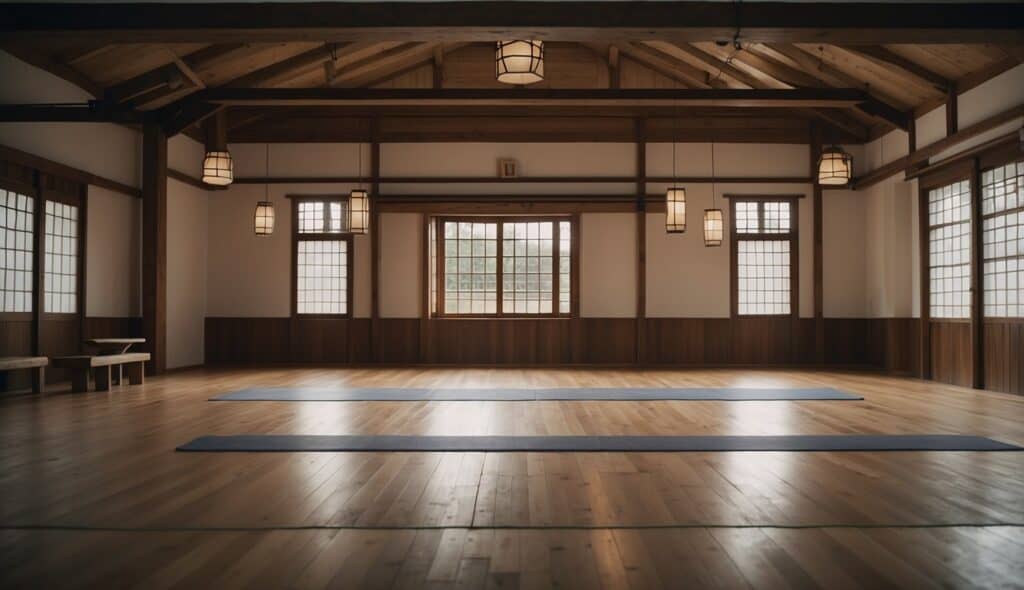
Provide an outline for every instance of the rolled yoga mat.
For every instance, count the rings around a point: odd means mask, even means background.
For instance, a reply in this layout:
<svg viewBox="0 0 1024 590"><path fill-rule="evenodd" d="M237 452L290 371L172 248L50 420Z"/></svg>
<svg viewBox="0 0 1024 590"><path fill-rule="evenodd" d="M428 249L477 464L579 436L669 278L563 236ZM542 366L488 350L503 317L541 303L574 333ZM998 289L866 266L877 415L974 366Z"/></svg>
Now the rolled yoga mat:
<svg viewBox="0 0 1024 590"><path fill-rule="evenodd" d="M863 400L860 396L829 388L608 388L500 389L465 388L461 389L372 388L248 388L216 396L210 401L287 401L291 402L310 401L649 401L653 400L708 401L776 401L799 400Z"/></svg>
<svg viewBox="0 0 1024 590"><path fill-rule="evenodd" d="M667 452L770 451L1018 451L1024 448L983 437L963 435L799 435L777 436L412 436L258 435L233 435L229 436L204 436L178 447L177 451L210 452L342 452L346 451L501 452L529 451L534 452L584 452L617 451Z"/></svg>

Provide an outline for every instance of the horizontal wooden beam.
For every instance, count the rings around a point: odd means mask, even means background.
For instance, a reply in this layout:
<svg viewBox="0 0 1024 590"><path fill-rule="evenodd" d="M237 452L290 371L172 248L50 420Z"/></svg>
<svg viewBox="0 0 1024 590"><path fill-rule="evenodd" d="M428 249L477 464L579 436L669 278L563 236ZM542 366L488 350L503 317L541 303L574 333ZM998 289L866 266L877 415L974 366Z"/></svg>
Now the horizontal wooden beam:
<svg viewBox="0 0 1024 590"><path fill-rule="evenodd" d="M88 104L65 105L51 104L0 104L0 122L73 122L94 123L103 122L112 123L135 124L155 119L152 115L134 110L118 108L108 108L99 101Z"/></svg>
<svg viewBox="0 0 1024 590"><path fill-rule="evenodd" d="M827 88L801 89L534 89L524 88L490 89L409 89L333 88L292 89L288 88L214 88L198 92L190 99L232 106L328 106L337 105L379 107L543 107L547 106L596 107L664 107L709 106L747 108L827 107L836 108L852 107L871 99L864 90L856 89Z"/></svg>
<svg viewBox="0 0 1024 590"><path fill-rule="evenodd" d="M394 177L382 176L378 180L380 184L566 184L626 184L639 182L693 184L797 184L812 182L808 177L684 177L589 176L560 176L503 178L499 177ZM236 177L233 184L337 184L370 183L372 179L350 176L319 176L315 177Z"/></svg>
<svg viewBox="0 0 1024 590"><path fill-rule="evenodd" d="M745 42L800 42L877 45L891 43L1021 43L1024 7L1018 3L909 3L809 2L796 5L784 2L744 3L738 7L730 2L628 2L620 1L544 2L485 1L412 3L380 2L272 2L241 5L226 3L49 4L7 3L0 17L0 40L51 41L106 44L115 43L334 41L492 41L499 38L536 38L550 40L650 40L699 41L731 39L740 25Z"/></svg>

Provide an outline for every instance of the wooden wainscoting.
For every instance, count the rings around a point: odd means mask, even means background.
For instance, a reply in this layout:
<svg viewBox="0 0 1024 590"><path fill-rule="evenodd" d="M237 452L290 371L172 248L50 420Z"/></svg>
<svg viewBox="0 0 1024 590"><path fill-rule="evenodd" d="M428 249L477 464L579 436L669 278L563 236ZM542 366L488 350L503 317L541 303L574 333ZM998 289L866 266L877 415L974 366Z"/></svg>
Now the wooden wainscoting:
<svg viewBox="0 0 1024 590"><path fill-rule="evenodd" d="M986 320L983 327L984 382L986 389L1019 394L1024 394L1024 322L1011 320Z"/></svg>
<svg viewBox="0 0 1024 590"><path fill-rule="evenodd" d="M972 387L971 331L969 322L931 321L929 330L930 360L930 372L932 380L966 387Z"/></svg>
<svg viewBox="0 0 1024 590"><path fill-rule="evenodd" d="M211 364L288 363L358 364L376 362L391 364L497 365L627 365L634 364L676 366L767 365L784 366L815 364L814 319L766 318L650 318L643 321L644 359L637 360L637 320L628 318L528 319L433 319L424 321L414 318L353 319L227 318L206 318L206 362ZM918 374L918 320L906 318L886 319L826 319L826 365L875 367L906 374Z"/></svg>

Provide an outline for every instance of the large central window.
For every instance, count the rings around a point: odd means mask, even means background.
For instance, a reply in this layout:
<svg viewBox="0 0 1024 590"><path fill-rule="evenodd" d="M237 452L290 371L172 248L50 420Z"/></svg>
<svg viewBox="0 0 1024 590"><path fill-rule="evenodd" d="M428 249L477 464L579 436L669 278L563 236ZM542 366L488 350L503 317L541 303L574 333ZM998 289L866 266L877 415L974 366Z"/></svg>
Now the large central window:
<svg viewBox="0 0 1024 590"><path fill-rule="evenodd" d="M574 221L569 217L483 218L439 218L433 236L436 243L432 250L440 288L432 289L436 313L441 316L568 316L573 313L573 276L576 271L573 254Z"/></svg>
<svg viewBox="0 0 1024 590"><path fill-rule="evenodd" d="M353 252L352 237L349 233L348 212L349 203L347 196L333 197L293 197L294 298L293 313L302 316L351 317L352 268Z"/></svg>

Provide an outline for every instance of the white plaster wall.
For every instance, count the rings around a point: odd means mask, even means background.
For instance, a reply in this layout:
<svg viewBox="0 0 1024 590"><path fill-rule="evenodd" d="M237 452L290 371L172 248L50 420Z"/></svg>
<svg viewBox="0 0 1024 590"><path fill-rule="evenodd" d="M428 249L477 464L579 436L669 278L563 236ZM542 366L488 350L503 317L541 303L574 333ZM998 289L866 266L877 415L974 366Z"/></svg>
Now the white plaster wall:
<svg viewBox="0 0 1024 590"><path fill-rule="evenodd" d="M89 185L86 240L86 315L92 317L134 317L141 315L141 200L94 186Z"/></svg>
<svg viewBox="0 0 1024 590"><path fill-rule="evenodd" d="M841 318L864 317L866 311L865 274L865 213L866 205L862 194L846 190L831 190L823 192L822 226L823 236L823 275L822 280L824 316Z"/></svg>
<svg viewBox="0 0 1024 590"><path fill-rule="evenodd" d="M722 247L708 248L704 246L702 230L703 209L710 206L710 186L687 191L687 199L690 210L687 221L688 229L684 234L668 234L665 230L665 217L663 213L650 213L646 216L647 224L646 256L648 265L646 311L648 317L730 317L730 271L729 228L728 223ZM728 204L719 201L718 205L728 212Z"/></svg>
<svg viewBox="0 0 1024 590"><path fill-rule="evenodd" d="M208 192L175 180L169 180L167 188L168 195L167 230L167 270L166 285L167 319L166 364L170 368L200 365L204 363L204 325L206 314L207 286L208 222Z"/></svg>
<svg viewBox="0 0 1024 590"><path fill-rule="evenodd" d="M386 318L420 318L423 285L421 274L423 234L422 216L418 213L385 213L380 216L381 233L380 284L380 316Z"/></svg>
<svg viewBox="0 0 1024 590"><path fill-rule="evenodd" d="M580 216L580 316L585 317L636 317L636 274L637 270L636 227L636 213L588 213Z"/></svg>
<svg viewBox="0 0 1024 590"><path fill-rule="evenodd" d="M114 124L78 123L0 123L0 144L24 151L133 186L140 186L140 152L141 142L139 134L130 128ZM12 104L65 103L83 103L93 97L79 88L59 78L23 62L5 52L0 52L0 103Z"/></svg>
<svg viewBox="0 0 1024 590"><path fill-rule="evenodd" d="M210 199L209 213L210 225L208 264L208 292L207 315L213 317L289 317L291 306L291 203L286 194L347 194L349 189L343 191L335 185L272 185L268 197L275 206L275 232L269 236L255 236L252 226L256 202L264 199L263 187L259 185L234 185L226 191L216 191ZM357 236L354 240L353 262L355 269L353 310L355 317L368 317L370 313L370 278L369 237Z"/></svg>

